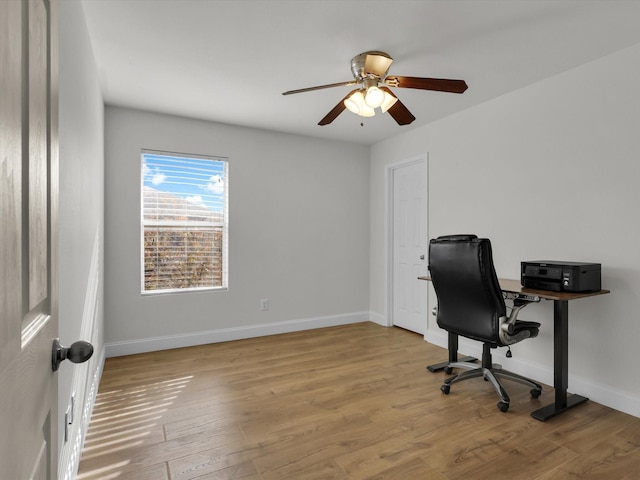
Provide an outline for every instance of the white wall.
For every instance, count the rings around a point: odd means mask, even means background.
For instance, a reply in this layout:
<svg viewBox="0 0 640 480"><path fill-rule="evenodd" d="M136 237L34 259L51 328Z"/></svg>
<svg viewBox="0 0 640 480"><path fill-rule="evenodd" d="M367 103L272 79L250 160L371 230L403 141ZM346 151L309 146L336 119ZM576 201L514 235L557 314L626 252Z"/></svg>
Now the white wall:
<svg viewBox="0 0 640 480"><path fill-rule="evenodd" d="M601 262L603 287L612 291L609 295L570 302L569 389L604 404L640 416L640 387L635 369L640 326L638 307L640 287L640 257L637 253L640 200L640 98L637 88L640 83L640 44L448 118L381 143L372 147L371 174L371 254L370 287L371 311L384 316L386 284L385 196L378 193L384 191L387 164L429 152L429 232L431 237L453 233L474 233L492 239L497 272L500 277L519 279L520 260L556 260ZM553 345L552 302L528 307L521 316L544 324L539 337L514 347L514 360L501 361L514 370L536 374L541 381L552 385ZM426 339L446 346L445 336L430 316ZM480 345L465 342L460 350L478 354ZM430 305L436 305L432 287L425 283L430 290Z"/></svg>
<svg viewBox="0 0 640 480"><path fill-rule="evenodd" d="M369 217L369 147L335 142L107 106L106 123L105 305L107 356L225 340L368 319ZM140 152L142 148L229 157L230 230L229 235L229 290L214 292L141 296L140 288ZM269 298L269 311L260 312L260 298Z"/></svg>
<svg viewBox="0 0 640 480"><path fill-rule="evenodd" d="M83 437L86 429L104 355L103 327L103 293L104 145L104 108L97 77L97 71L80 2L62 1L60 5L60 64L59 129L60 151L59 246L59 335L62 344L67 346L80 339L92 342L95 349L94 356L86 363L76 365L63 361L58 372L58 426L60 453L60 478L75 478ZM68 443L63 441L65 411L74 392L76 404L74 421L70 428Z"/></svg>

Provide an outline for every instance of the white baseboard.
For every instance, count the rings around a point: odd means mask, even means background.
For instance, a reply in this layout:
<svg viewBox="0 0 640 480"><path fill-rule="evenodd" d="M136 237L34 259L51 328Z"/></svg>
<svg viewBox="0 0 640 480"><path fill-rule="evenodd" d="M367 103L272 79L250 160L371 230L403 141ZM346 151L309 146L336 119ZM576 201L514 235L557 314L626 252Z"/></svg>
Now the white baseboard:
<svg viewBox="0 0 640 480"><path fill-rule="evenodd" d="M391 326L388 321L388 320L385 316L375 312L369 312L369 320L372 322L385 327Z"/></svg>
<svg viewBox="0 0 640 480"><path fill-rule="evenodd" d="M640 397L604 384L591 381L579 376L573 375L569 372L568 392L576 393L587 397L591 400L611 408L640 418ZM553 368L512 358L508 359L503 355L493 353L493 359L515 373L528 377L547 385L553 385ZM482 345L478 342L468 341L463 338L459 338L459 351L467 355L481 358L482 352ZM448 349L448 336L444 330L426 332L425 341ZM552 398L547 402L541 397L543 404L550 403L554 400Z"/></svg>
<svg viewBox="0 0 640 480"><path fill-rule="evenodd" d="M106 343L106 358L119 356L178 348L243 339L313 329L370 321L371 312L356 312L352 313L304 319L230 328L190 333Z"/></svg>

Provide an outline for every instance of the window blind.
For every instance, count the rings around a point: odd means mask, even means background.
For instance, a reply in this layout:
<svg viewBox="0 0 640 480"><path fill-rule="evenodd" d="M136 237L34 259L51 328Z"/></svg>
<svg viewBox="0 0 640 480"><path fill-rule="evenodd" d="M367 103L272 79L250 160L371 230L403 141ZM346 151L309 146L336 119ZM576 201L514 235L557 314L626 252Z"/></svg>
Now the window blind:
<svg viewBox="0 0 640 480"><path fill-rule="evenodd" d="M172 154L161 152L143 151L142 156L142 293L192 290L207 288L223 288L227 287L228 160L218 157Z"/></svg>

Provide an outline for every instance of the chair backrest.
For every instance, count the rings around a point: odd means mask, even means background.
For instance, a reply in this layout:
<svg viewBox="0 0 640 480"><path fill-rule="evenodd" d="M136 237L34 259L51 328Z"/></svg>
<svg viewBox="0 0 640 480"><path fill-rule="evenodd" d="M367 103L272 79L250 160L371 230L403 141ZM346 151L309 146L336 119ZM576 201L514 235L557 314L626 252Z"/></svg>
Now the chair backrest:
<svg viewBox="0 0 640 480"><path fill-rule="evenodd" d="M429 266L431 279L438 299L437 322L440 327L453 333L480 341L497 345L501 344L499 336L500 318L506 316L506 306L494 267L490 240L472 235L450 235L430 240L429 249Z"/></svg>

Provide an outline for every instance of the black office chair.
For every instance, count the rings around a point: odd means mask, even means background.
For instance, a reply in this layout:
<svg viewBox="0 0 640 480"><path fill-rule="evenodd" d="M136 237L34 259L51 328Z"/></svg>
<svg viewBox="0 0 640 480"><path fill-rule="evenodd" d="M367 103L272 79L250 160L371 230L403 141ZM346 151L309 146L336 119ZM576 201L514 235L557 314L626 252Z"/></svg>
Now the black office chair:
<svg viewBox="0 0 640 480"><path fill-rule="evenodd" d="M510 345L538 335L540 323L517 320L518 312L532 300L513 298L513 306L509 315L494 267L490 240L471 235L450 235L431 239L429 247L429 270L438 301L436 312L437 322L440 327L451 333L482 342L483 346L482 365L460 362L450 363L445 370L449 374L453 368L461 368L466 370L446 379L441 387L443 393L448 394L453 383L479 376L491 382L500 397L498 408L503 412L508 411L510 399L497 377L503 377L532 387L530 394L536 399L542 392L541 385L527 378L502 369L500 365L492 364L491 349ZM510 348L506 357L511 356Z"/></svg>

